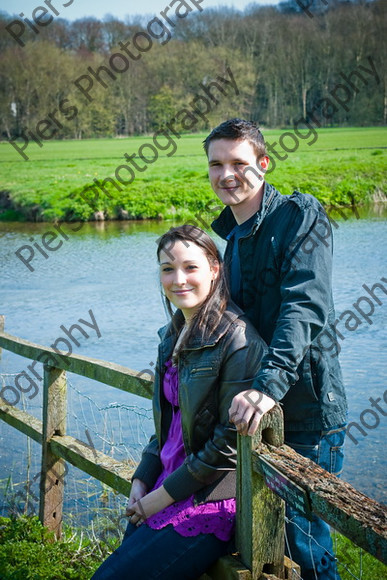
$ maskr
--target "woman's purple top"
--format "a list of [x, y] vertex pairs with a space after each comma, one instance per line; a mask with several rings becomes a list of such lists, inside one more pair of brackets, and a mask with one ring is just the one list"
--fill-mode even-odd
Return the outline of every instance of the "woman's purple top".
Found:
[[[194, 495], [186, 499], [176, 502], [145, 520], [152, 529], [160, 529], [171, 523], [177, 533], [183, 536], [195, 536], [201, 533], [212, 533], [221, 540], [226, 541], [230, 540], [234, 530], [236, 507], [236, 502], [235, 498], [213, 502], [209, 502], [194, 506]], [[182, 465], [186, 456], [183, 442], [181, 420], [178, 397], [178, 369], [172, 365], [172, 361], [167, 361], [163, 386], [164, 394], [166, 398], [172, 405], [173, 414], [167, 439], [161, 451], [160, 456], [163, 469], [153, 489], [159, 488], [168, 475]]]

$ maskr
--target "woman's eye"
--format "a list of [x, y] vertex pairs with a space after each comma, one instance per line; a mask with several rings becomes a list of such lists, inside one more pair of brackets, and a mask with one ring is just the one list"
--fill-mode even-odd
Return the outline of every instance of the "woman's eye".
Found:
[[189, 271], [190, 270], [194, 270], [197, 269], [197, 266], [195, 265], [192, 265], [188, 266]]
[[162, 270], [162, 272], [168, 272], [172, 271], [172, 268], [170, 267], [164, 267]]

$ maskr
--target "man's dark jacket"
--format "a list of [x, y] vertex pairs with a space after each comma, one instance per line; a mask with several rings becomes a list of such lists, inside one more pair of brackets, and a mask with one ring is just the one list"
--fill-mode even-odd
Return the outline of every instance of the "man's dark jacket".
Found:
[[[347, 406], [338, 356], [338, 344], [334, 325], [335, 317], [332, 295], [332, 231], [326, 212], [318, 201], [312, 196], [295, 191], [291, 196], [283, 196], [272, 186], [265, 183], [262, 204], [249, 234], [239, 240], [239, 250], [241, 274], [241, 299], [239, 305], [270, 347], [254, 383], [255, 388], [282, 403], [285, 421], [285, 430], [300, 431], [324, 430], [345, 423]], [[215, 232], [225, 239], [237, 224], [230, 207], [226, 207], [212, 225]], [[231, 256], [230, 243], [226, 246], [225, 261], [229, 271]]]

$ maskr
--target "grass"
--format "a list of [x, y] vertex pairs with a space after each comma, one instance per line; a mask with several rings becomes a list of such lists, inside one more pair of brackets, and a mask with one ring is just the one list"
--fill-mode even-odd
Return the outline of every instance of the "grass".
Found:
[[30, 517], [22, 516], [17, 518], [0, 518], [0, 571], [2, 580], [89, 580], [102, 561], [119, 545], [117, 540], [113, 546], [108, 543], [93, 542], [81, 535], [74, 534], [69, 528], [65, 528], [62, 540], [56, 541], [53, 534], [43, 527], [36, 516]]
[[[110, 139], [75, 141], [48, 141], [41, 149], [32, 141], [24, 152], [31, 158], [27, 161], [23, 160], [9, 143], [0, 143], [0, 162], [2, 181], [0, 192], [0, 219], [42, 221], [91, 219], [95, 209], [104, 212], [106, 218], [116, 219], [123, 208], [129, 218], [144, 219], [187, 219], [215, 198], [208, 181], [206, 158], [202, 148], [203, 133], [176, 138], [176, 152], [168, 157], [174, 146], [161, 136], [159, 142], [166, 150], [158, 152], [158, 158], [142, 172], [136, 171], [134, 181], [119, 192], [110, 183], [107, 188], [108, 195], [101, 192], [95, 206], [91, 201], [96, 194], [88, 192], [86, 202], [79, 194], [96, 179], [102, 181], [107, 177], [113, 177], [118, 166], [127, 163], [123, 155], [137, 153], [143, 144], [152, 142], [152, 135], [124, 139]], [[386, 128], [319, 129], [315, 143], [308, 145], [315, 137], [305, 132], [296, 151], [286, 154], [281, 146], [276, 145], [285, 131], [278, 130], [263, 131], [266, 141], [276, 149], [286, 160], [276, 162], [275, 170], [266, 178], [285, 194], [290, 194], [294, 189], [313, 194], [325, 205], [364, 203], [385, 192], [386, 140]], [[294, 146], [294, 141], [284, 137], [282, 142], [289, 148]], [[146, 147], [144, 154], [150, 157], [151, 151]], [[124, 169], [121, 176], [129, 178]]]
[[376, 559], [366, 552], [358, 547], [345, 537], [337, 533], [335, 533], [334, 541], [336, 536], [335, 552], [338, 559], [338, 570], [342, 580], [351, 580], [355, 577], [356, 578], [367, 580], [381, 580], [386, 577], [387, 572], [387, 568], [383, 563]]
[[[103, 541], [94, 536], [93, 540], [87, 539], [86, 534], [72, 531], [69, 527], [65, 527], [62, 541], [56, 541], [51, 533], [46, 530], [40, 523], [37, 517], [20, 516], [16, 518], [0, 518], [0, 571], [2, 580], [88, 580], [103, 561], [119, 544], [118, 539]], [[342, 580], [349, 580], [354, 577], [369, 580], [380, 580], [385, 577], [386, 567], [380, 562], [353, 544], [343, 536], [336, 533], [335, 537], [339, 566], [339, 570]]]

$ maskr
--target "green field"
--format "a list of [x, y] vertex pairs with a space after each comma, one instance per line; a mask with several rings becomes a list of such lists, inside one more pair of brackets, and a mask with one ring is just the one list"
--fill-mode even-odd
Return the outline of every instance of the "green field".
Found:
[[[153, 144], [152, 135], [128, 138], [74, 141], [46, 141], [41, 149], [32, 140], [25, 151], [30, 160], [24, 160], [9, 143], [0, 143], [1, 186], [0, 191], [0, 219], [42, 221], [92, 219], [94, 210], [103, 211], [106, 219], [116, 219], [124, 209], [130, 219], [187, 219], [202, 209], [215, 197], [208, 183], [206, 158], [202, 148], [203, 133], [175, 138], [176, 150], [173, 155], [166, 156], [174, 150], [165, 138], [158, 140], [166, 151], [156, 150], [156, 160], [142, 172], [136, 170], [133, 182], [126, 186], [120, 184], [121, 192], [109, 183], [107, 195], [100, 191], [98, 196], [87, 189], [95, 178], [102, 181], [108, 177], [114, 178], [117, 167], [126, 163], [124, 155], [137, 153], [143, 144]], [[385, 197], [386, 188], [387, 132], [385, 128], [319, 129], [315, 143], [308, 145], [315, 137], [291, 139], [287, 136], [283, 142], [289, 149], [297, 147], [295, 151], [287, 153], [279, 145], [276, 150], [287, 159], [276, 161], [276, 169], [267, 177], [267, 181], [273, 184], [284, 194], [289, 194], [295, 189], [315, 195], [323, 204], [361, 204]], [[273, 146], [286, 130], [263, 130], [266, 141]], [[147, 147], [142, 152], [149, 157], [152, 151]], [[89, 192], [84, 194], [85, 200], [80, 195], [85, 189]], [[128, 172], [121, 174], [127, 180]]]

